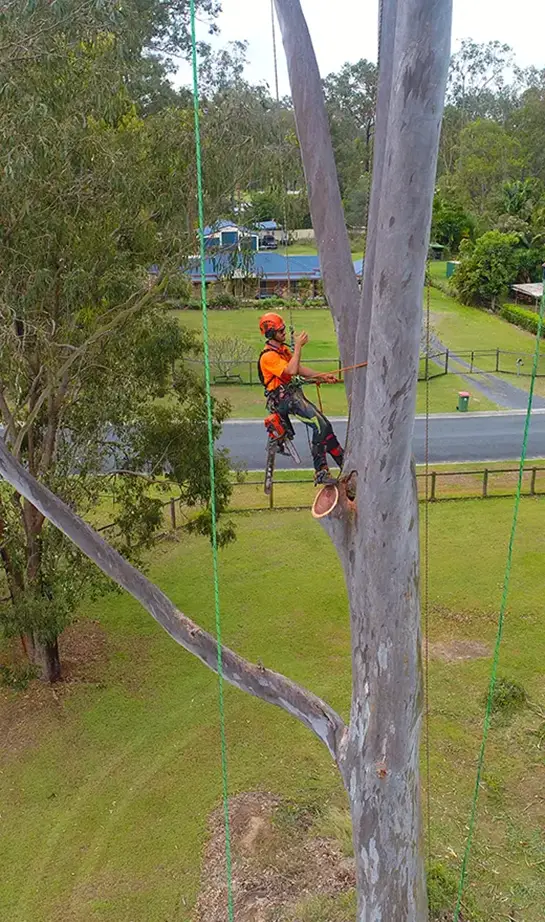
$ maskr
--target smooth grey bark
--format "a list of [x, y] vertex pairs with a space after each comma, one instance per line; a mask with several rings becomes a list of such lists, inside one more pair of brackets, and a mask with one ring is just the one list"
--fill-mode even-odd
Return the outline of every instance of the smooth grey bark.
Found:
[[[369, 340], [372, 310], [372, 298], [378, 222], [383, 183], [386, 144], [395, 58], [395, 41], [398, 10], [398, 0], [379, 0], [379, 75], [373, 156], [373, 177], [367, 226], [365, 261], [365, 270], [362, 281], [361, 302], [356, 331], [354, 332], [356, 362], [368, 362]], [[367, 377], [366, 371], [353, 375], [350, 399], [364, 402]], [[350, 449], [349, 444], [346, 461], [348, 469], [351, 464]]]
[[[7, 450], [4, 441], [0, 437], [0, 475], [36, 509], [58, 528], [90, 559], [108, 576], [137, 600], [178, 644], [193, 654], [212, 670], [217, 672], [217, 644], [214, 637], [202, 629], [176, 608], [167, 596], [126, 560], [62, 501], [36, 480]], [[326, 746], [333, 758], [337, 760], [340, 742], [346, 735], [346, 727], [338, 714], [318, 697], [279, 674], [247, 661], [226, 647], [222, 647], [223, 673], [226, 680], [238, 688], [284, 709], [314, 732]]]
[[339, 351], [344, 367], [353, 364], [354, 347], [360, 294], [352, 259], [342, 204], [321, 78], [307, 24], [298, 0], [274, 0], [280, 26], [287, 62], [299, 140], [303, 155], [303, 163], [315, 235], [318, 244], [324, 289], [333, 317], [339, 345]]
[[[346, 322], [338, 318], [339, 336], [355, 340], [355, 361], [369, 360], [367, 372], [353, 374], [348, 447], [343, 475], [357, 478], [356, 511], [345, 495], [331, 516], [321, 521], [335, 545], [344, 568], [351, 614], [353, 683], [351, 716], [341, 767], [351, 806], [358, 892], [358, 922], [425, 922], [427, 912], [421, 827], [418, 761], [422, 704], [420, 644], [418, 505], [411, 456], [422, 310], [422, 296], [441, 123], [449, 57], [452, 0], [383, 0], [380, 69], [373, 183], [362, 298], [356, 325], [351, 311]], [[309, 67], [289, 69], [306, 177], [318, 174], [314, 149], [326, 150], [328, 142], [307, 127], [314, 115], [306, 94], [292, 80], [307, 82]], [[329, 184], [315, 184], [310, 199], [313, 222], [338, 206]], [[283, 30], [294, 27], [302, 15], [299, 0], [276, 0], [276, 6], [290, 12], [280, 19]], [[308, 62], [307, 32], [285, 37], [285, 45]], [[329, 242], [317, 234], [322, 264]], [[328, 290], [332, 303], [341, 299]]]

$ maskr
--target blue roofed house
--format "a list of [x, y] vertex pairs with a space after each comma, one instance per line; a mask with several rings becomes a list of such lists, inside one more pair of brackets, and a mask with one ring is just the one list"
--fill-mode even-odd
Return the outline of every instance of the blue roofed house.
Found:
[[[219, 251], [207, 257], [205, 264], [206, 286], [228, 282], [234, 293], [250, 297], [264, 297], [283, 294], [288, 290], [294, 293], [299, 289], [304, 287], [311, 296], [322, 294], [320, 261], [317, 255], [288, 256], [277, 252], [255, 252], [243, 254], [236, 249], [228, 252]], [[200, 289], [200, 266], [196, 259], [187, 270], [195, 286]], [[360, 280], [363, 269], [363, 259], [354, 262], [354, 271]], [[312, 290], [308, 291], [310, 281]]]
[[240, 226], [233, 222], [228, 220], [221, 219], [211, 225], [204, 227], [205, 248], [214, 250], [244, 246], [253, 251], [258, 251], [261, 229], [252, 229]]

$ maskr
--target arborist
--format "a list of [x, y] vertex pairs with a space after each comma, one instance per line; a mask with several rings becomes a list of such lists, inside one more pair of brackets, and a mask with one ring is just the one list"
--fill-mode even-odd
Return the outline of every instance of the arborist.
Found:
[[258, 359], [258, 373], [264, 389], [270, 415], [265, 422], [271, 439], [281, 439], [286, 429], [291, 429], [290, 414], [304, 423], [312, 433], [312, 453], [315, 471], [315, 485], [336, 482], [330, 473], [326, 455], [330, 454], [341, 469], [343, 464], [344, 452], [335, 435], [331, 424], [321, 411], [304, 396], [300, 378], [321, 383], [337, 383], [335, 374], [317, 372], [301, 364], [301, 353], [309, 338], [306, 332], [301, 332], [295, 337], [293, 353], [286, 344], [286, 327], [283, 318], [274, 313], [265, 313], [259, 323], [261, 333], [266, 338], [266, 344]]

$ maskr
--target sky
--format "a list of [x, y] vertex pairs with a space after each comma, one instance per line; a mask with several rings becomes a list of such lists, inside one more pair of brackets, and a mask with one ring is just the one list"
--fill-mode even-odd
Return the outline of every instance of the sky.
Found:
[[[461, 39], [470, 37], [479, 42], [498, 40], [513, 46], [518, 65], [545, 68], [545, 0], [517, 0], [516, 4], [507, 0], [454, 0], [453, 51], [457, 48]], [[322, 75], [338, 70], [345, 61], [355, 62], [361, 58], [377, 59], [377, 0], [301, 0], [312, 37]], [[219, 38], [212, 44], [223, 45], [232, 40], [249, 40], [248, 56], [250, 63], [245, 76], [252, 83], [266, 82], [273, 90], [274, 80], [270, 10], [270, 0], [221, 0], [223, 11], [218, 21], [221, 31]], [[282, 95], [288, 93], [289, 89], [281, 42], [279, 42], [280, 90]], [[190, 83], [190, 70], [184, 64], [179, 71], [179, 82]], [[198, 38], [206, 38], [205, 24], [199, 23]]]

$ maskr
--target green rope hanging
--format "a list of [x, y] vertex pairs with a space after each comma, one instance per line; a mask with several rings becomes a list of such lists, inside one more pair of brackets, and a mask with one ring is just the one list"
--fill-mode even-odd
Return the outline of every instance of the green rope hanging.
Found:
[[229, 922], [234, 922], [234, 910], [232, 876], [232, 862], [228, 794], [228, 776], [224, 697], [224, 681], [223, 672], [218, 554], [214, 446], [209, 347], [209, 338], [206, 284], [204, 224], [204, 203], [202, 173], [202, 157], [200, 127], [198, 65], [197, 58], [195, 0], [190, 1], [194, 111], [198, 206], [201, 292], [204, 357], [210, 479], [210, 505], [212, 524], [212, 548], [214, 593], [217, 648], [218, 691], [221, 746], [222, 788], [225, 830], [225, 845], [227, 880], [228, 912]]
[[545, 289], [538, 318], [536, 341], [523, 437], [513, 518], [508, 547], [507, 558], [498, 623], [498, 627], [493, 657], [484, 721], [483, 736], [478, 760], [477, 773], [470, 818], [468, 835], [462, 864], [454, 922], [459, 922], [461, 907], [467, 876], [468, 865], [473, 841], [482, 773], [484, 765], [485, 751], [491, 722], [493, 697], [496, 684], [500, 650], [507, 604], [515, 537], [517, 528], [530, 426], [533, 398], [540, 356], [540, 349], [545, 311]]

